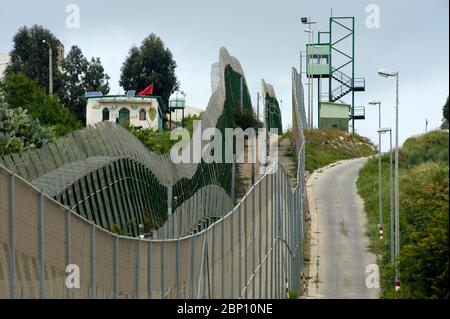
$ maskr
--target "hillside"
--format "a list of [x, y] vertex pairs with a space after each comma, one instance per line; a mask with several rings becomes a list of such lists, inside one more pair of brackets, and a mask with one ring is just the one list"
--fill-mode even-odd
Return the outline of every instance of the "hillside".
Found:
[[384, 240], [380, 241], [377, 235], [378, 213], [378, 158], [371, 158], [360, 172], [357, 184], [359, 193], [365, 202], [365, 208], [368, 218], [368, 231], [371, 244], [370, 249], [379, 256], [381, 298], [448, 298], [449, 294], [448, 285], [448, 254], [449, 246], [448, 236], [449, 222], [448, 218], [449, 182], [449, 159], [448, 155], [449, 145], [449, 136], [448, 131], [436, 131], [408, 139], [400, 150], [400, 248], [400, 260], [401, 288], [400, 293], [395, 293], [393, 280], [394, 276], [394, 270], [390, 258], [390, 222], [389, 185], [389, 155], [385, 154], [382, 158], [382, 177]]
[[323, 167], [337, 161], [352, 158], [368, 156], [375, 154], [376, 148], [370, 140], [356, 134], [352, 134], [336, 129], [316, 129], [314, 130], [305, 130], [306, 150], [305, 167], [307, 171], [311, 172], [318, 168]]

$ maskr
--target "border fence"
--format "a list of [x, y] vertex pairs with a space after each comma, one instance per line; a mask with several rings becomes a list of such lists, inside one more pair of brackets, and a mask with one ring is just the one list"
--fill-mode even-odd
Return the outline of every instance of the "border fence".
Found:
[[[24, 178], [0, 164], [0, 298], [244, 298], [286, 298], [289, 291], [300, 292], [303, 261], [304, 151], [303, 130], [301, 112], [305, 108], [295, 89], [302, 85], [293, 83], [293, 103], [294, 141], [298, 155], [297, 184], [293, 190], [290, 185], [288, 174], [278, 163], [272, 163], [256, 181], [237, 205], [233, 207], [226, 192], [218, 186], [210, 185], [200, 188], [188, 199], [179, 205], [163, 227], [159, 239], [148, 239], [122, 236], [108, 231], [50, 196]], [[201, 224], [198, 229], [185, 228], [189, 220], [198, 222], [200, 217]], [[221, 48], [221, 66], [227, 65], [225, 52]], [[209, 219], [211, 210], [215, 211]]]

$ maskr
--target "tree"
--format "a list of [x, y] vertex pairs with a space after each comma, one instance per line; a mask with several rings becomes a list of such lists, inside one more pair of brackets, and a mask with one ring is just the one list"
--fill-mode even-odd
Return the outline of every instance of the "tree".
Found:
[[84, 80], [85, 90], [88, 91], [100, 91], [104, 94], [107, 95], [110, 89], [108, 80], [110, 79], [109, 75], [105, 73], [104, 68], [101, 63], [100, 58], [96, 58], [92, 57], [90, 62], [88, 65]]
[[65, 106], [84, 124], [86, 120], [86, 100], [84, 96], [85, 92], [90, 91], [100, 91], [104, 94], [109, 93], [109, 85], [108, 80], [111, 78], [106, 74], [99, 58], [91, 58], [90, 62], [84, 57], [80, 48], [76, 46], [72, 46], [64, 62], [64, 89], [62, 101]]
[[165, 47], [163, 41], [153, 33], [142, 41], [140, 48], [133, 46], [130, 50], [128, 55], [121, 69], [122, 73], [119, 83], [126, 90], [136, 90], [139, 92], [152, 83], [154, 84], [154, 94], [162, 97], [163, 101], [167, 104], [169, 98], [171, 93], [180, 87], [175, 74], [176, 63], [173, 59], [171, 51]]
[[18, 108], [27, 109], [30, 116], [34, 119], [39, 120], [40, 124], [50, 129], [56, 138], [66, 134], [71, 131], [81, 127], [81, 123], [75, 119], [73, 115], [65, 108], [61, 105], [57, 97], [47, 95], [39, 86], [37, 82], [32, 80], [20, 73], [8, 75], [0, 85], [1, 95], [4, 101], [13, 109]]
[[53, 53], [52, 66], [53, 64], [53, 79], [54, 93], [61, 96], [63, 82], [61, 73], [58, 67], [58, 54], [59, 40], [48, 30], [39, 25], [35, 25], [30, 28], [24, 26], [20, 28], [13, 38], [13, 50], [10, 52], [11, 60], [5, 71], [6, 76], [16, 73], [21, 73], [37, 82], [39, 86], [47, 92], [49, 84], [48, 74], [49, 70], [48, 59], [48, 46], [41, 41], [46, 40], [51, 46]]
[[449, 98], [448, 96], [445, 105], [444, 103], [443, 110], [443, 122], [441, 128], [444, 129], [448, 129], [449, 127], [449, 115], [448, 111], [449, 105]]
[[62, 103], [82, 122], [84, 123], [85, 115], [85, 102], [84, 98], [85, 90], [84, 79], [88, 66], [88, 62], [81, 50], [78, 46], [72, 46], [64, 61], [64, 90], [62, 99]]

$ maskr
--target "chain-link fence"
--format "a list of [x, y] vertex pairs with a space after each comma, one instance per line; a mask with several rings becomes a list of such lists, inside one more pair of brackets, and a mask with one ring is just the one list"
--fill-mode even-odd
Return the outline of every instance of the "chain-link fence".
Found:
[[[204, 229], [192, 235], [176, 239], [150, 240], [125, 237], [108, 232], [75, 213], [43, 193], [21, 178], [4, 169], [0, 169], [0, 218], [1, 222], [0, 241], [1, 245], [0, 262], [0, 298], [109, 298], [113, 297], [132, 298], [286, 298], [287, 289], [299, 291], [302, 266], [302, 231], [303, 185], [299, 185], [295, 191], [291, 190], [287, 175], [281, 166], [274, 166], [261, 177], [233, 210]], [[69, 288], [66, 281], [71, 270], [65, 268], [72, 263], [79, 268], [80, 288]]]
[[[106, 130], [86, 135], [87, 130], [74, 133], [74, 145], [68, 140], [57, 141], [58, 151], [47, 149], [29, 153], [21, 158], [5, 158], [14, 161], [14, 172], [0, 164], [0, 298], [285, 298], [289, 290], [299, 292], [303, 266], [304, 142], [300, 112], [304, 108], [303, 101], [297, 97], [293, 115], [295, 144], [298, 153], [297, 186], [291, 190], [287, 173], [275, 162], [260, 177], [234, 208], [225, 188], [209, 183], [199, 183], [187, 199], [181, 199], [158, 232], [158, 239], [152, 240], [122, 236], [108, 231], [94, 218], [89, 218], [95, 206], [98, 217], [106, 220], [115, 214], [119, 216], [126, 208], [119, 205], [118, 198], [124, 194], [149, 192], [141, 184], [153, 182], [143, 173], [142, 165], [150, 167], [161, 184], [174, 185], [174, 178], [181, 182], [185, 176], [192, 178], [199, 170], [191, 172], [191, 168], [164, 163], [161, 157], [153, 157], [138, 145], [131, 147], [134, 142], [122, 129], [112, 126], [121, 136], [115, 136]], [[71, 209], [80, 204], [77, 193], [93, 185], [101, 191], [89, 199], [89, 206], [82, 204], [84, 214]], [[214, 111], [218, 104], [226, 105], [225, 82], [220, 82], [208, 108]], [[52, 188], [52, 178], [38, 178], [62, 169], [66, 174], [55, 179], [55, 183], [75, 185], [63, 194], [58, 193], [59, 187]], [[221, 49], [221, 73], [229, 65], [243, 74], [238, 64]], [[82, 171], [96, 174], [96, 179], [91, 175], [84, 185], [76, 182], [80, 168], [82, 164]], [[117, 211], [101, 211], [100, 206], [106, 207], [106, 201], [115, 202]], [[220, 116], [215, 124], [219, 127], [226, 127], [227, 120]], [[134, 178], [135, 184], [122, 185], [117, 181]], [[185, 181], [184, 187], [174, 192], [174, 196], [191, 185]], [[102, 154], [116, 155], [114, 160], [102, 158]], [[123, 199], [131, 206], [139, 202]], [[210, 111], [202, 120], [209, 122]], [[64, 205], [63, 196], [72, 205]], [[42, 191], [44, 187], [55, 199]], [[133, 191], [124, 190], [126, 186], [133, 187]], [[100, 136], [103, 143], [91, 136]], [[161, 170], [175, 169], [176, 173]], [[136, 211], [143, 209], [138, 205]], [[162, 203], [166, 200], [159, 196]]]

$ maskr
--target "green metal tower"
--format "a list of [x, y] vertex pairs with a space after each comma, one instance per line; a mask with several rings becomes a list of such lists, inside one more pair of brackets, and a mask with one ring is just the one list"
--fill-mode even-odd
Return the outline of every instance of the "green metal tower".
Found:
[[[355, 92], [361, 91], [365, 91], [365, 78], [355, 78], [355, 17], [335, 17], [331, 16], [329, 20], [329, 31], [325, 32], [318, 32], [318, 39], [317, 43], [307, 44], [307, 77], [318, 78], [318, 107], [319, 127], [326, 126], [321, 119], [321, 103], [324, 98], [324, 106], [330, 107], [335, 102], [335, 108], [342, 105], [343, 114], [346, 113], [345, 107], [350, 105], [350, 111], [347, 119], [352, 121], [352, 133], [355, 129], [354, 121], [357, 120], [365, 119], [365, 110], [363, 106], [355, 106]], [[322, 94], [321, 81], [322, 78], [328, 78], [328, 92]], [[351, 92], [351, 103], [345, 105], [341, 99]], [[328, 37], [324, 40], [324, 36]]]

